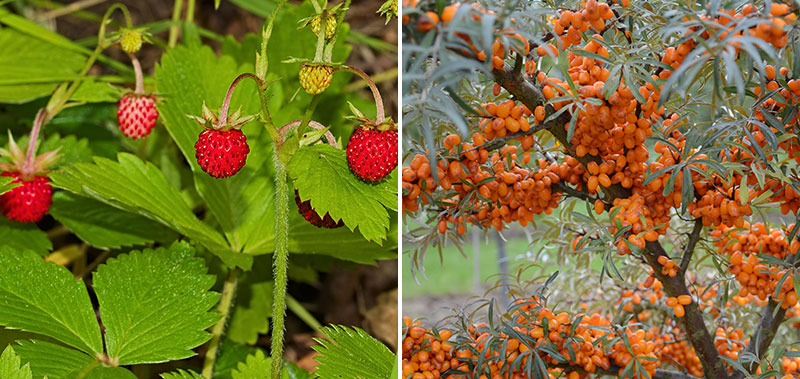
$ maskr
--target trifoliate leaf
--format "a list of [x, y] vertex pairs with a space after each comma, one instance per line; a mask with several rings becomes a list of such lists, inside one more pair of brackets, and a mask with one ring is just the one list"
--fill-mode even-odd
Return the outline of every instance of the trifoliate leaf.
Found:
[[0, 325], [8, 327], [47, 335], [92, 355], [104, 352], [98, 323], [86, 288], [83, 282], [75, 279], [72, 273], [65, 268], [52, 263], [46, 263], [41, 257], [30, 251], [21, 252], [7, 247], [0, 247]]
[[324, 327], [323, 332], [331, 340], [315, 339], [320, 344], [312, 347], [322, 356], [315, 358], [320, 363], [314, 374], [321, 379], [359, 379], [363, 378], [378, 379], [390, 379], [395, 359], [395, 355], [382, 343], [360, 329], [334, 325], [330, 327]]
[[0, 247], [4, 246], [12, 248], [19, 251], [28, 249], [33, 251], [42, 256], [47, 255], [52, 248], [52, 243], [48, 238], [46, 233], [37, 227], [35, 223], [21, 223], [10, 220], [0, 215]]
[[0, 378], [7, 379], [32, 379], [32, 373], [29, 365], [20, 366], [20, 357], [15, 352], [13, 348], [9, 345], [4, 350], [0, 358]]
[[52, 216], [68, 228], [84, 241], [93, 246], [99, 248], [114, 249], [126, 246], [140, 245], [154, 241], [167, 242], [176, 239], [177, 234], [157, 223], [140, 215], [121, 210], [92, 199], [61, 191], [53, 194], [53, 202], [49, 211]]
[[240, 362], [237, 368], [232, 371], [232, 379], [269, 379], [271, 371], [270, 364], [271, 360], [267, 357], [264, 354], [261, 350], [257, 350], [254, 354], [247, 357], [245, 362]]
[[104, 327], [108, 358], [122, 365], [162, 362], [190, 357], [196, 353], [191, 350], [210, 339], [210, 334], [205, 331], [219, 319], [219, 314], [209, 310], [219, 301], [219, 294], [209, 291], [215, 280], [212, 275], [208, 275], [203, 260], [194, 256], [194, 249], [185, 242], [177, 242], [168, 248], [148, 249], [141, 252], [137, 251], [117, 257], [100, 266], [94, 275], [94, 287], [100, 307], [100, 314]]
[[380, 241], [386, 238], [391, 221], [387, 208], [394, 210], [397, 206], [397, 189], [396, 176], [392, 175], [377, 184], [370, 184], [358, 179], [349, 169], [344, 151], [325, 144], [306, 146], [297, 151], [288, 167], [290, 176], [294, 181], [294, 186], [298, 190], [302, 201], [311, 200], [311, 205], [321, 216], [328, 212], [334, 220], [342, 219], [350, 230], [358, 229], [365, 238], [371, 241]]
[[203, 376], [191, 370], [183, 370], [179, 369], [179, 370], [173, 372], [160, 374], [162, 379], [204, 379]]
[[46, 377], [51, 378], [62, 378], [66, 376], [70, 373], [86, 367], [93, 363], [96, 359], [83, 352], [56, 344], [38, 340], [20, 340], [16, 342], [20, 345], [15, 347], [23, 362], [30, 364], [33, 375], [38, 378]]

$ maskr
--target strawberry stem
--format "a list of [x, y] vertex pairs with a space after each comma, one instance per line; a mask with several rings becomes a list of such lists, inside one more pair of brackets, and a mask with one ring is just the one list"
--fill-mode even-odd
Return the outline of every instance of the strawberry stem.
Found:
[[[269, 63], [267, 57], [267, 47], [272, 34], [274, 21], [277, 17], [278, 13], [287, 2], [287, 0], [280, 0], [274, 10], [272, 16], [262, 32], [262, 37], [261, 50], [260, 54], [257, 54], [255, 71], [257, 76], [262, 80], [266, 80], [266, 77], [268, 70]], [[261, 106], [266, 107], [266, 102]]]
[[272, 320], [271, 349], [271, 379], [282, 379], [282, 357], [284, 345], [285, 320], [288, 274], [288, 254], [289, 221], [288, 186], [287, 179], [288, 175], [285, 163], [278, 157], [278, 149], [275, 149], [273, 158], [276, 170], [275, 177], [275, 221], [275, 243], [274, 264]]
[[132, 62], [135, 74], [135, 88], [134, 92], [136, 95], [140, 95], [144, 94], [143, 79], [143, 75], [141, 65], [138, 59], [134, 55], [129, 53], [129, 56]]
[[221, 128], [227, 124], [228, 112], [230, 104], [231, 99], [235, 88], [244, 78], [249, 78], [257, 82], [260, 91], [266, 86], [265, 82], [255, 75], [251, 73], [245, 73], [238, 76], [234, 80], [230, 86], [227, 92], [221, 108], [218, 122], [215, 126], [216, 130], [217, 129]]
[[66, 103], [79, 86], [103, 50], [108, 46], [105, 38], [106, 30], [106, 26], [114, 10], [119, 9], [123, 12], [128, 28], [132, 27], [131, 18], [128, 10], [122, 3], [116, 3], [107, 9], [100, 23], [98, 34], [98, 42], [95, 49], [86, 61], [77, 78], [67, 86], [66, 82], [62, 84], [55, 90], [46, 107], [48, 118], [52, 118], [65, 108]]
[[352, 72], [358, 75], [367, 82], [372, 92], [375, 102], [377, 110], [376, 113], [376, 121], [378, 125], [384, 122], [385, 118], [383, 102], [381, 95], [376, 85], [368, 75], [360, 69], [353, 67], [347, 66], [343, 68], [338, 69]]
[[34, 164], [35, 158], [35, 152], [37, 143], [37, 139], [47, 114], [45, 108], [41, 108], [37, 113], [33, 126], [26, 155], [26, 159], [21, 171], [23, 177], [28, 178], [35, 173], [35, 168]]
[[[286, 134], [293, 128], [298, 126], [302, 124], [303, 120], [297, 120], [286, 124], [279, 129], [279, 131], [282, 141]], [[335, 139], [331, 132], [328, 130], [324, 134], [329, 144], [334, 147], [339, 148], [338, 144]], [[317, 122], [313, 121], [309, 121], [308, 125], [317, 130], [322, 130], [326, 128], [325, 126]]]
[[237, 268], [231, 268], [228, 277], [223, 286], [223, 291], [218, 308], [223, 317], [215, 324], [212, 330], [212, 338], [209, 343], [203, 366], [202, 375], [205, 378], [211, 378], [213, 374], [216, 358], [218, 354], [220, 342], [225, 330], [230, 314], [238, 282], [238, 277], [241, 270]]

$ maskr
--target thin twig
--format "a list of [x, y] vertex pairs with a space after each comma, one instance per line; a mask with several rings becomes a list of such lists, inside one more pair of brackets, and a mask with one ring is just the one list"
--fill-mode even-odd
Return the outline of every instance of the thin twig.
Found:
[[684, 250], [682, 259], [680, 263], [680, 270], [679, 274], [682, 276], [684, 275], [692, 258], [696, 245], [700, 238], [700, 234], [703, 228], [702, 219], [698, 218], [695, 221], [694, 227], [689, 236], [689, 239], [686, 245]]

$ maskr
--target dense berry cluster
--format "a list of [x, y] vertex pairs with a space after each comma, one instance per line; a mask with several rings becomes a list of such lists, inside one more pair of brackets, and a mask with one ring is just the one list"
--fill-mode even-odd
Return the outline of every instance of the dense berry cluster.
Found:
[[[765, 66], [748, 84], [748, 95], [755, 95], [757, 102], [739, 137], [720, 133], [712, 148], [698, 145], [698, 128], [708, 134], [716, 132], [659, 106], [666, 81], [706, 40], [724, 41], [726, 37], [749, 36], [780, 49], [788, 44], [787, 24], [795, 23], [795, 9], [776, 2], [763, 11], [750, 4], [697, 16], [697, 25], [668, 39], [672, 45], [657, 54], [661, 64], [631, 82], [611, 64], [620, 53], [609, 49], [605, 39], [632, 35], [618, 24], [619, 5], [588, 0], [578, 9], [560, 9], [551, 21], [541, 40], [524, 41], [514, 29], [495, 30], [491, 53], [475, 48], [467, 35], [455, 33], [470, 47], [459, 52], [492, 68], [498, 83], [493, 85], [492, 97], [474, 100], [478, 115], [468, 142], [453, 133], [439, 138], [440, 149], [410, 155], [403, 173], [403, 213], [431, 210], [438, 233], [464, 233], [466, 223], [501, 230], [509, 223], [529, 224], [537, 214], [550, 214], [565, 196], [576, 196], [593, 203], [596, 214], [608, 213], [608, 230], [618, 254], [628, 254], [656, 241], [675, 243], [672, 235], [667, 236], [672, 220], [696, 218], [711, 234], [710, 242], [717, 248], [716, 261], [729, 261], [728, 270], [741, 288], [725, 294], [719, 284], [702, 283], [668, 256], [660, 256], [642, 285], [624, 291], [617, 304], [643, 322], [657, 315], [667, 321], [660, 329], [618, 328], [612, 331], [608, 315], [558, 315], [534, 301], [514, 306], [515, 332], [526, 335], [525, 340], [492, 332], [488, 326], [477, 325], [458, 335], [446, 360], [453, 371], [483, 373], [485, 378], [524, 378], [510, 367], [521, 367], [519, 358], [546, 341], [569, 362], [556, 361], [550, 352], [535, 351], [549, 367], [551, 377], [582, 378], [599, 370], [620, 369], [636, 358], [653, 356], [640, 362], [649, 374], [662, 364], [675, 365], [700, 378], [703, 369], [683, 327], [686, 313], [696, 308], [716, 320], [715, 345], [720, 355], [735, 360], [747, 344], [743, 330], [725, 325], [724, 309], [736, 304], [764, 306], [770, 298], [779, 302], [789, 315], [800, 315], [800, 305], [793, 287], [794, 271], [758, 256], [765, 253], [783, 261], [798, 252], [800, 241], [788, 242], [793, 226], [778, 228], [751, 223], [758, 206], [769, 202], [778, 205], [782, 213], [796, 215], [800, 208], [800, 178], [794, 165], [800, 161], [797, 112], [792, 110], [800, 99], [800, 78], [793, 78], [788, 67]], [[415, 21], [418, 31], [429, 32], [454, 22], [456, 13], [477, 20], [490, 11], [453, 3], [438, 13], [431, 10], [403, 18], [406, 25]], [[521, 63], [528, 83], [536, 86], [547, 103], [538, 105], [523, 96], [506, 98], [500, 83], [517, 96], [518, 89], [507, 85], [502, 72]], [[604, 327], [617, 338], [627, 337], [635, 347], [634, 354], [616, 343], [601, 347], [581, 345], [602, 338], [593, 327]], [[657, 276], [666, 281], [680, 275], [693, 283], [689, 294], [666, 296]], [[581, 250], [605, 233], [594, 231], [589, 235], [579, 230], [571, 248]], [[429, 378], [427, 371], [404, 365], [404, 377]], [[420, 349], [413, 344], [403, 349], [404, 362], [413, 362]], [[798, 360], [783, 359], [783, 374], [797, 373]], [[547, 128], [559, 142], [553, 143], [535, 132]], [[403, 6], [418, 7], [417, 1], [407, 0]], [[486, 361], [486, 367], [475, 367], [475, 362]], [[718, 304], [720, 298], [730, 299], [726, 304]], [[434, 377], [451, 377], [440, 371]], [[732, 49], [741, 49], [734, 38]], [[416, 334], [427, 332], [418, 325]], [[764, 22], [748, 22], [762, 17]], [[573, 332], [581, 342], [569, 337]], [[537, 344], [525, 343], [531, 337]]]

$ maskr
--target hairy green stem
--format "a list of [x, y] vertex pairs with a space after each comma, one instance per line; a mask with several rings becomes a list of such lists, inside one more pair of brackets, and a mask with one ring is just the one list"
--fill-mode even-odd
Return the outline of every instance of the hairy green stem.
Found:
[[202, 376], [210, 379], [213, 375], [215, 362], [219, 351], [219, 346], [226, 327], [232, 306], [236, 291], [238, 282], [238, 277], [241, 269], [235, 268], [230, 269], [228, 277], [223, 286], [222, 296], [217, 310], [222, 314], [222, 318], [215, 324], [212, 330], [212, 337], [209, 343], [205, 358], [202, 372]]
[[127, 27], [132, 27], [131, 18], [128, 10], [122, 3], [116, 3], [107, 9], [100, 24], [97, 46], [93, 52], [89, 57], [75, 80], [67, 88], [65, 92], [58, 94], [59, 90], [63, 87], [58, 87], [55, 92], [59, 96], [53, 96], [47, 105], [46, 109], [47, 117], [42, 121], [45, 123], [61, 111], [71, 96], [76, 90], [101, 53], [107, 46], [105, 42], [106, 25], [111, 15], [116, 9], [120, 9], [123, 13], [126, 21]]
[[289, 259], [288, 242], [289, 210], [288, 185], [287, 181], [288, 175], [285, 163], [279, 158], [276, 148], [274, 158], [276, 171], [275, 178], [276, 197], [275, 202], [275, 247], [274, 258], [272, 327], [271, 342], [271, 379], [280, 379], [282, 370], [282, 357], [284, 345], [285, 319]]
[[277, 5], [269, 21], [262, 32], [262, 37], [261, 50], [260, 54], [257, 54], [256, 65], [256, 74], [261, 80], [266, 80], [266, 75], [268, 71], [267, 47], [273, 30], [274, 21], [277, 17], [280, 10], [288, 0], [281, 0]]
[[[336, 27], [333, 38], [329, 41], [323, 55], [325, 61], [332, 61], [332, 55], [338, 32], [344, 22], [345, 16], [350, 4], [350, 0], [345, 0], [342, 6], [339, 10], [339, 15], [337, 21]], [[327, 1], [326, 4], [327, 7]]]
[[171, 24], [169, 30], [168, 47], [172, 48], [176, 47], [179, 29], [180, 16], [183, 6], [183, 0], [174, 0], [173, 11], [171, 19]]

